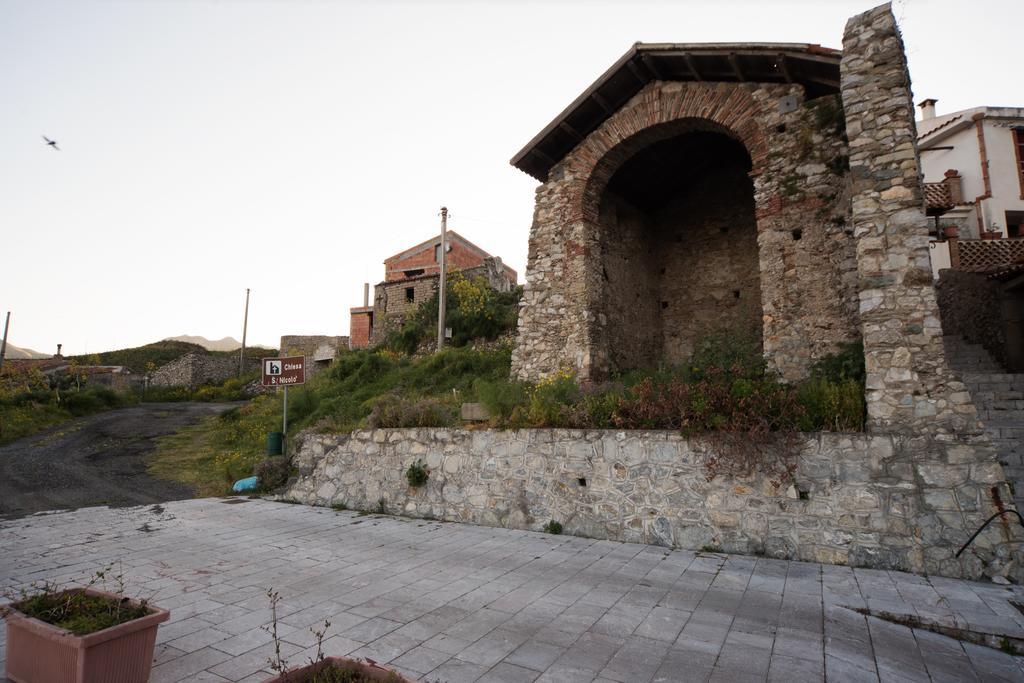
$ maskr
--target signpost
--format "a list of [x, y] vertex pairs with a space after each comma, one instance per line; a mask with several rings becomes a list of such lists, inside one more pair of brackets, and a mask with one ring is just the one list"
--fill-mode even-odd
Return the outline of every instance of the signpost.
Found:
[[[287, 434], [287, 421], [288, 387], [292, 385], [300, 385], [305, 383], [305, 356], [262, 358], [262, 368], [261, 385], [267, 387], [284, 387], [283, 408], [283, 424], [282, 433], [285, 438]], [[282, 439], [282, 455], [285, 455], [285, 439]]]

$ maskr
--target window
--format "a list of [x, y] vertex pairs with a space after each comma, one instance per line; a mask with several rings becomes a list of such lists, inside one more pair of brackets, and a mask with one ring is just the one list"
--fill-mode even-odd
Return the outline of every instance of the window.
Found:
[[1024, 127], [1012, 128], [1013, 138], [1018, 175], [1021, 192], [1021, 198], [1024, 199]]
[[1005, 211], [1007, 230], [1007, 236], [1013, 238], [1019, 238], [1024, 237], [1024, 211]]
[[441, 254], [441, 248], [440, 244], [434, 245], [434, 261], [438, 263], [440, 262]]
[[415, 290], [412, 286], [405, 289], [405, 297], [407, 302], [414, 302], [415, 298]]

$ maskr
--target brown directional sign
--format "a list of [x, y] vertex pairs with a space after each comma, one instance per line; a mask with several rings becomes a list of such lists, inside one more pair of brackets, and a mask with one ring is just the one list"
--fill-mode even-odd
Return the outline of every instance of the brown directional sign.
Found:
[[262, 386], [286, 386], [304, 384], [305, 376], [305, 357], [301, 356], [294, 357], [262, 358]]

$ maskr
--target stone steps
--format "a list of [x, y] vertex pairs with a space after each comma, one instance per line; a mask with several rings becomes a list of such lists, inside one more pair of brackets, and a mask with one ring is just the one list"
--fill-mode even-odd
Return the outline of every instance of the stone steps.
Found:
[[943, 340], [948, 363], [964, 383], [970, 393], [986, 432], [996, 449], [1006, 477], [1014, 489], [1014, 501], [1019, 509], [1024, 509], [1024, 374], [1006, 372], [981, 345], [969, 343], [958, 337], [945, 336]]

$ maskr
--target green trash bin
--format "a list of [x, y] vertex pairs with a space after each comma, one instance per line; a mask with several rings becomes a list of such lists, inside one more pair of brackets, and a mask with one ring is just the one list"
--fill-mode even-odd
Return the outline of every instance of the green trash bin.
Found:
[[281, 432], [270, 432], [267, 437], [267, 443], [266, 452], [268, 456], [282, 455], [284, 434]]

